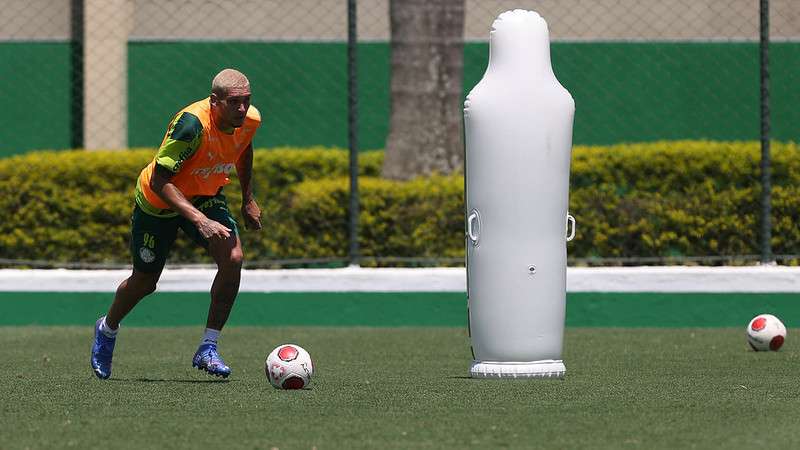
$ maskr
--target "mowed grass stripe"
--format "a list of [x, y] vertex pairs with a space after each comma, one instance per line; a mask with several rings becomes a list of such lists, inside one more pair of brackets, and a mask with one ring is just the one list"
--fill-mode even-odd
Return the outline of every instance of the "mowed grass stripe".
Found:
[[[107, 445], [117, 449], [222, 447], [229, 448], [331, 449], [388, 448], [645, 448], [650, 449], [699, 448], [708, 449], [797, 448], [800, 444], [798, 429], [800, 354], [792, 338], [799, 330], [791, 328], [785, 349], [777, 353], [756, 353], [747, 349], [742, 328], [644, 329], [568, 328], [563, 352], [568, 374], [565, 380], [476, 380], [466, 377], [470, 358], [468, 338], [464, 329], [440, 328], [231, 327], [223, 332], [220, 348], [234, 370], [229, 382], [221, 382], [190, 369], [190, 360], [203, 327], [129, 328], [121, 330], [111, 380], [96, 380], [88, 366], [91, 326], [75, 327], [1, 327], [0, 334], [7, 370], [0, 391], [1, 448], [87, 448]], [[305, 346], [314, 358], [318, 370], [309, 391], [276, 391], [263, 376], [263, 358], [272, 347], [288, 340]]]
[[[467, 322], [467, 302], [464, 293], [258, 293], [240, 292], [230, 320], [230, 325], [261, 326], [365, 326], [387, 327], [408, 326], [436, 326], [465, 327]], [[587, 327], [744, 327], [753, 316], [766, 312], [778, 315], [789, 327], [800, 322], [800, 299], [797, 294], [714, 293], [569, 293], [567, 297], [567, 326]], [[112, 293], [38, 292], [0, 292], [0, 326], [35, 325], [89, 325], [109, 307], [113, 297]], [[210, 298], [207, 293], [159, 292], [143, 300], [124, 322], [126, 326], [185, 326], [204, 324]]]

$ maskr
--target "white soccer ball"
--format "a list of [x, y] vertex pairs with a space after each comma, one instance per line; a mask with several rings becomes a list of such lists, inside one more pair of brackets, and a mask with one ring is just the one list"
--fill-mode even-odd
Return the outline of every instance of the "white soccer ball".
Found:
[[265, 363], [265, 372], [268, 379], [275, 388], [282, 389], [303, 389], [309, 385], [313, 374], [313, 362], [308, 352], [300, 346], [293, 344], [282, 344], [275, 348], [267, 357]]
[[756, 351], [776, 351], [783, 345], [787, 332], [783, 323], [776, 317], [770, 314], [760, 314], [752, 319], [747, 326], [747, 340], [751, 347]]

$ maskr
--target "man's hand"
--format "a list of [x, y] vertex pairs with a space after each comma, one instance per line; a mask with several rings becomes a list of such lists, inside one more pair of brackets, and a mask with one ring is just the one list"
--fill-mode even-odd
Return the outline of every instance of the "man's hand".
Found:
[[206, 217], [200, 220], [196, 226], [202, 237], [208, 240], [213, 238], [220, 239], [226, 239], [229, 237], [232, 230], [217, 222]]
[[244, 218], [246, 229], [251, 230], [259, 230], [262, 228], [261, 221], [261, 211], [254, 199], [250, 199], [250, 200], [244, 203], [242, 207], [242, 214]]

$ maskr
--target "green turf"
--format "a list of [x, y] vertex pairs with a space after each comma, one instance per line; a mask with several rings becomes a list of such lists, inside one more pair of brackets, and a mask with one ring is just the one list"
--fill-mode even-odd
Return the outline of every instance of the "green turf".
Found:
[[[373, 326], [388, 327], [411, 326], [440, 326], [467, 327], [467, 301], [464, 293], [452, 292], [313, 292], [267, 293], [244, 292], [239, 295], [229, 323], [234, 326]], [[567, 294], [566, 325], [581, 327], [744, 327], [751, 318], [760, 313], [773, 313], [791, 326], [800, 319], [800, 305], [796, 294], [784, 293], [606, 293], [582, 292]], [[51, 325], [80, 325], [92, 323], [109, 308], [114, 293], [96, 292], [0, 292], [0, 326]], [[200, 325], [205, 322], [209, 299], [205, 292], [157, 292], [141, 302], [125, 320], [128, 327], [154, 326]]]
[[[466, 377], [470, 351], [463, 328], [284, 328], [232, 327], [224, 332], [221, 349], [234, 371], [229, 382], [214, 381], [188, 366], [201, 329], [123, 328], [117, 349], [112, 380], [96, 380], [88, 367], [91, 327], [0, 327], [0, 342], [4, 351], [5, 373], [0, 386], [0, 448], [280, 448], [546, 448], [799, 448], [798, 430], [800, 354], [792, 339], [800, 330], [790, 330], [786, 348], [775, 354], [748, 351], [741, 328], [691, 329], [568, 328], [565, 345], [566, 380], [474, 380]], [[318, 371], [309, 391], [278, 391], [271, 388], [263, 376], [262, 361], [267, 351], [283, 341], [295, 341], [306, 347], [315, 359]]]

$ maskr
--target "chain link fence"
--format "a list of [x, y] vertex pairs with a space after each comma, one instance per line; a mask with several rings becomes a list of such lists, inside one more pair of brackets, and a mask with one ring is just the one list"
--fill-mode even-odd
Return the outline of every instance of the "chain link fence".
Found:
[[[0, 93], [9, 105], [0, 112], [5, 126], [0, 129], [0, 157], [36, 149], [156, 147], [170, 117], [183, 106], [208, 95], [211, 77], [224, 67], [235, 67], [247, 74], [253, 87], [253, 102], [261, 111], [265, 123], [255, 142], [256, 147], [348, 147], [347, 70], [348, 4], [345, 0], [189, 0], [178, 2], [153, 0], [6, 0], [0, 11]], [[575, 145], [598, 145], [665, 140], [757, 141], [760, 137], [759, 92], [759, 2], [752, 0], [515, 0], [464, 0], [463, 90], [465, 94], [480, 80], [488, 59], [488, 34], [492, 21], [503, 11], [519, 8], [536, 10], [549, 22], [554, 69], [559, 79], [577, 101], [574, 135]], [[358, 150], [384, 149], [389, 131], [391, 62], [390, 0], [359, 0], [357, 4], [358, 66]], [[794, 0], [771, 0], [770, 5], [770, 38], [771, 138], [781, 141], [800, 141], [798, 60], [800, 56], [800, 4]], [[404, 260], [405, 255], [378, 255], [387, 260]]]
[[[90, 148], [152, 147], [160, 141], [166, 120], [180, 107], [207, 94], [210, 77], [223, 67], [237, 66], [250, 76], [256, 91], [253, 96], [269, 122], [269, 131], [259, 136], [259, 147], [324, 145], [347, 148], [346, 79], [347, 2], [336, 0], [279, 1], [193, 0], [178, 2], [152, 0], [8, 0], [0, 13], [0, 48], [4, 83], [0, 91], [13, 107], [5, 109], [6, 121], [22, 125], [2, 130], [3, 154], [46, 148], [69, 148], [79, 142]], [[758, 101], [758, 69], [759, 3], [749, 0], [656, 1], [595, 0], [465, 0], [463, 89], [467, 92], [480, 78], [486, 65], [488, 29], [499, 13], [514, 8], [536, 9], [548, 20], [553, 42], [552, 57], [557, 76], [579, 102], [574, 143], [592, 145], [664, 139], [758, 140], [759, 134]], [[383, 149], [389, 124], [390, 37], [388, 0], [360, 0], [358, 4], [360, 145], [362, 149]], [[796, 44], [800, 38], [800, 5], [791, 0], [770, 1], [773, 139], [797, 140]]]
[[[551, 33], [553, 67], [560, 81], [572, 93], [577, 105], [574, 144], [590, 145], [674, 139], [759, 140], [759, 89], [758, 78], [759, 6], [757, 1], [742, 0], [660, 1], [574, 0], [570, 1], [467, 1], [465, 64], [465, 86], [471, 86], [480, 79], [486, 58], [485, 38], [487, 25], [502, 11], [518, 7], [534, 9], [547, 19]], [[774, 139], [797, 140], [798, 132], [783, 124], [795, 114], [796, 90], [782, 79], [793, 62], [781, 48], [784, 42], [796, 42], [800, 34], [797, 2], [772, 0], [770, 4], [773, 45]]]

